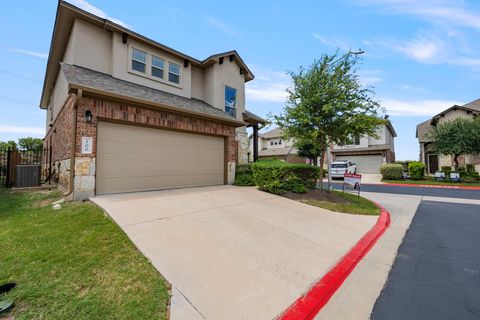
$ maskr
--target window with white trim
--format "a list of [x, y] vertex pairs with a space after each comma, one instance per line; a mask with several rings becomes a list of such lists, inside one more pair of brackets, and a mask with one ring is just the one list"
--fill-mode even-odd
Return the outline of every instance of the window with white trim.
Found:
[[180, 65], [170, 62], [169, 63], [169, 71], [168, 80], [171, 82], [178, 84], [180, 83]]
[[136, 49], [137, 48], [132, 48], [132, 70], [134, 70], [142, 73], [146, 73], [146, 71], [147, 53], [143, 51]]
[[163, 79], [164, 75], [164, 59], [162, 59], [156, 56], [152, 55], [152, 61], [151, 72], [152, 76], [157, 77]]
[[225, 112], [226, 112], [231, 115], [231, 116], [236, 117], [236, 89], [232, 88], [228, 86], [225, 86], [225, 90], [224, 94], [225, 98]]

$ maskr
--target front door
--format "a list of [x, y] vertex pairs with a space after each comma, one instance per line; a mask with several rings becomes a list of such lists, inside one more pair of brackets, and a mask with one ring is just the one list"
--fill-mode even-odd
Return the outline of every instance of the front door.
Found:
[[428, 157], [429, 169], [429, 173], [431, 174], [435, 174], [436, 171], [438, 171], [438, 156], [435, 154], [429, 154]]

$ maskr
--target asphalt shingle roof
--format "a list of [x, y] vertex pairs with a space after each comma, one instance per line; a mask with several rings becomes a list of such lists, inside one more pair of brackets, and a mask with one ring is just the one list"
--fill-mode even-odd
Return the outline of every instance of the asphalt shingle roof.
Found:
[[61, 69], [68, 83], [102, 91], [143, 100], [178, 109], [187, 112], [199, 113], [204, 115], [231, 121], [239, 122], [238, 120], [227, 113], [210, 105], [203, 101], [195, 99], [191, 99], [141, 85], [115, 78], [110, 75], [81, 67], [63, 63], [61, 63]]

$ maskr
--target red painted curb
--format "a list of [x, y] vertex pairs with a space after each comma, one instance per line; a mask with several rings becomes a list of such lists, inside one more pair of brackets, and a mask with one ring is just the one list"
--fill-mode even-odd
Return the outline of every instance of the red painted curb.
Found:
[[312, 320], [317, 314], [326, 304], [336, 291], [342, 284], [356, 266], [369, 251], [386, 230], [390, 224], [390, 215], [388, 211], [379, 204], [375, 203], [381, 210], [380, 215], [376, 223], [355, 245], [331, 270], [309, 289], [310, 290], [298, 299], [281, 315], [276, 319], [283, 320]]
[[476, 190], [480, 190], [480, 187], [470, 186], [458, 186], [442, 185], [414, 184], [391, 183], [385, 183], [380, 185], [395, 186], [400, 186], [415, 187], [434, 188], [454, 189]]

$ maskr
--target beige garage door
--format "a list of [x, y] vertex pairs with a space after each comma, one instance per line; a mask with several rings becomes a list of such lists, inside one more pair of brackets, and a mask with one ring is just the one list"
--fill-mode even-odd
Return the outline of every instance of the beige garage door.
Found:
[[171, 131], [102, 122], [98, 122], [96, 189], [96, 195], [115, 193], [166, 189], [197, 186], [218, 185], [224, 183], [224, 138]]
[[376, 174], [380, 173], [380, 167], [383, 163], [383, 155], [366, 155], [364, 156], [337, 156], [336, 159], [339, 160], [349, 160], [353, 162], [357, 165], [357, 172], [361, 174], [362, 173]]

